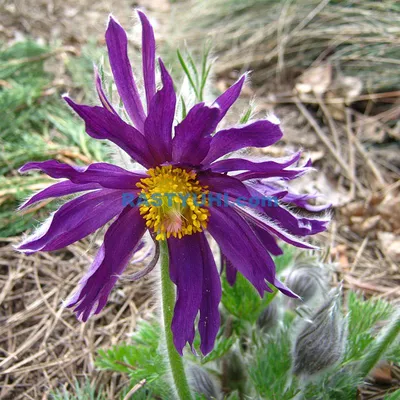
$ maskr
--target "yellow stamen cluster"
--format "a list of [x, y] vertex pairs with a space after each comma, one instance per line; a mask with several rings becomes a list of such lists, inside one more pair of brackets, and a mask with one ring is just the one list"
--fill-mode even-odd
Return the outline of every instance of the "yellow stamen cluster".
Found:
[[209, 216], [209, 210], [206, 208], [207, 204], [207, 196], [208, 192], [207, 187], [202, 187], [197, 179], [195, 171], [187, 171], [183, 169], [170, 166], [162, 166], [147, 170], [149, 177], [141, 179], [137, 186], [141, 189], [140, 197], [141, 201], [140, 206], [140, 212], [146, 221], [147, 227], [153, 230], [156, 235], [156, 240], [164, 240], [171, 236], [178, 238], [198, 232], [206, 228]]

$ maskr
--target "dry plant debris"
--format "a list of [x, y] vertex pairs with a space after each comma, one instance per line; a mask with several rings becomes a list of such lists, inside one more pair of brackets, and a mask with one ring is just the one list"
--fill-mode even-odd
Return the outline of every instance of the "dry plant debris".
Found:
[[0, 377], [0, 398], [14, 400], [47, 398], [45, 394], [64, 384], [74, 387], [74, 376], [78, 379], [89, 377], [92, 382], [100, 383], [107, 388], [107, 398], [113, 399], [127, 382], [120, 382], [109, 374], [101, 372], [94, 373], [94, 360], [97, 348], [106, 348], [117, 343], [129, 340], [129, 335], [134, 331], [138, 318], [149, 318], [156, 310], [153, 296], [155, 276], [134, 283], [120, 280], [112, 294], [105, 310], [98, 316], [94, 316], [88, 323], [84, 324], [77, 320], [73, 312], [62, 307], [62, 300], [69, 295], [92, 260], [93, 248], [89, 253], [90, 243], [85, 241], [72, 245], [65, 251], [27, 256], [15, 252], [13, 245], [17, 242], [17, 238], [0, 239]]

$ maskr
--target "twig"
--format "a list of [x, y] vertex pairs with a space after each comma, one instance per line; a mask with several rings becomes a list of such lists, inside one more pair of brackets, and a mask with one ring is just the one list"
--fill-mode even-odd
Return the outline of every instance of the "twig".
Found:
[[354, 183], [361, 194], [365, 193], [364, 189], [356, 178], [350, 175], [349, 170], [349, 166], [345, 163], [341, 157], [332, 145], [328, 138], [319, 126], [315, 119], [298, 99], [295, 99], [295, 103], [300, 111], [308, 121], [313, 128], [320, 139], [326, 146], [341, 167], [344, 173], [348, 178], [349, 180], [354, 181]]
[[354, 134], [353, 139], [354, 143], [361, 156], [363, 157], [371, 171], [378, 181], [378, 182], [380, 186], [384, 186], [386, 183], [382, 175], [379, 170], [376, 166], [374, 162], [368, 154], [368, 152], [366, 151], [361, 143], [355, 135]]
[[329, 111], [320, 95], [316, 95], [316, 97], [320, 107], [327, 119], [329, 127], [333, 137], [337, 151], [341, 151], [340, 141], [339, 140], [339, 136], [334, 122], [330, 112]]
[[[388, 98], [395, 98], [400, 97], [400, 91], [393, 91], [391, 92], [377, 93], [362, 95], [351, 98], [351, 102], [356, 102], [360, 101], [373, 100]], [[276, 103], [274, 104], [283, 103], [296, 103], [298, 97], [290, 96], [279, 96], [269, 100], [270, 103]], [[346, 104], [346, 99], [339, 97], [333, 97], [324, 99], [325, 104]], [[319, 100], [311, 96], [303, 96], [301, 101], [307, 104], [319, 104]]]
[[363, 282], [348, 275], [344, 275], [344, 280], [346, 281], [352, 286], [371, 292], [375, 292], [386, 293], [392, 289], [387, 287], [382, 286], [378, 286], [365, 282]]
[[[348, 160], [349, 160], [350, 172], [353, 177], [355, 177], [355, 167], [354, 146], [353, 135], [351, 127], [351, 116], [350, 112], [348, 108], [346, 108], [346, 130], [348, 142], [349, 149]], [[351, 199], [353, 199], [355, 195], [355, 187], [354, 180], [351, 181], [350, 191], [350, 195]]]
[[143, 379], [132, 388], [127, 394], [124, 398], [123, 400], [129, 400], [134, 393], [135, 393], [146, 384], [146, 379]]
[[369, 240], [368, 235], [363, 241], [359, 249], [356, 254], [355, 258], [350, 268], [350, 271], [353, 273], [364, 251], [367, 245]]

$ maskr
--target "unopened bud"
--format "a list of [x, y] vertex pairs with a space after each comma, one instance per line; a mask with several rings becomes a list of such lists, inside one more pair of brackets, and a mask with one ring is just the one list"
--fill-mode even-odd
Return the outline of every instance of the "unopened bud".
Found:
[[204, 396], [208, 400], [216, 400], [221, 399], [221, 392], [220, 388], [215, 379], [213, 379], [209, 373], [204, 369], [197, 365], [193, 364], [188, 368], [189, 381], [189, 385], [193, 392]]
[[341, 313], [340, 306], [340, 297], [341, 291], [339, 288], [334, 295], [329, 298], [316, 312], [310, 319], [306, 321], [295, 341], [293, 373], [298, 376], [307, 377], [317, 374], [335, 365], [342, 358], [346, 337], [346, 322]]
[[266, 332], [272, 329], [277, 324], [278, 320], [278, 315], [279, 313], [277, 303], [276, 301], [273, 301], [261, 312], [257, 320], [257, 327], [261, 330], [265, 332]]
[[303, 301], [307, 303], [317, 295], [324, 295], [327, 290], [327, 284], [328, 276], [326, 271], [322, 267], [310, 264], [297, 264], [289, 274], [285, 282], [286, 285], [295, 293], [300, 296]]
[[222, 387], [230, 392], [239, 391], [237, 392], [241, 393], [245, 391], [244, 385], [247, 380], [246, 376], [247, 374], [247, 370], [245, 366], [245, 361], [238, 347], [239, 346], [235, 346], [223, 357], [222, 362]]

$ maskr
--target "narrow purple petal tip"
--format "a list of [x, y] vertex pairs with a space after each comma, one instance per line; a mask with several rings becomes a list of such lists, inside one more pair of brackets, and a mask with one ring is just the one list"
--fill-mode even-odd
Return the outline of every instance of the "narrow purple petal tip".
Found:
[[176, 102], [176, 98], [173, 81], [169, 73], [159, 58], [163, 87], [155, 93], [150, 102], [148, 116], [145, 121], [144, 130], [145, 136], [152, 151], [153, 156], [159, 164], [170, 161], [172, 157], [172, 130], [175, 113]]
[[237, 100], [240, 94], [248, 75], [249, 74], [245, 73], [229, 88], [215, 100], [214, 104], [217, 104], [221, 109], [220, 117], [218, 122], [222, 120], [230, 108]]
[[111, 15], [105, 37], [108, 50], [110, 65], [118, 92], [129, 116], [139, 131], [143, 133], [143, 127], [145, 118], [145, 114], [139, 93], [135, 81], [131, 65], [128, 56], [128, 39], [125, 31], [120, 24], [117, 23]]
[[144, 13], [139, 10], [137, 10], [141, 22], [142, 28], [142, 54], [143, 76], [146, 95], [146, 98], [148, 110], [152, 99], [156, 92], [155, 73], [155, 53], [156, 47], [154, 33], [153, 29], [148, 19]]

